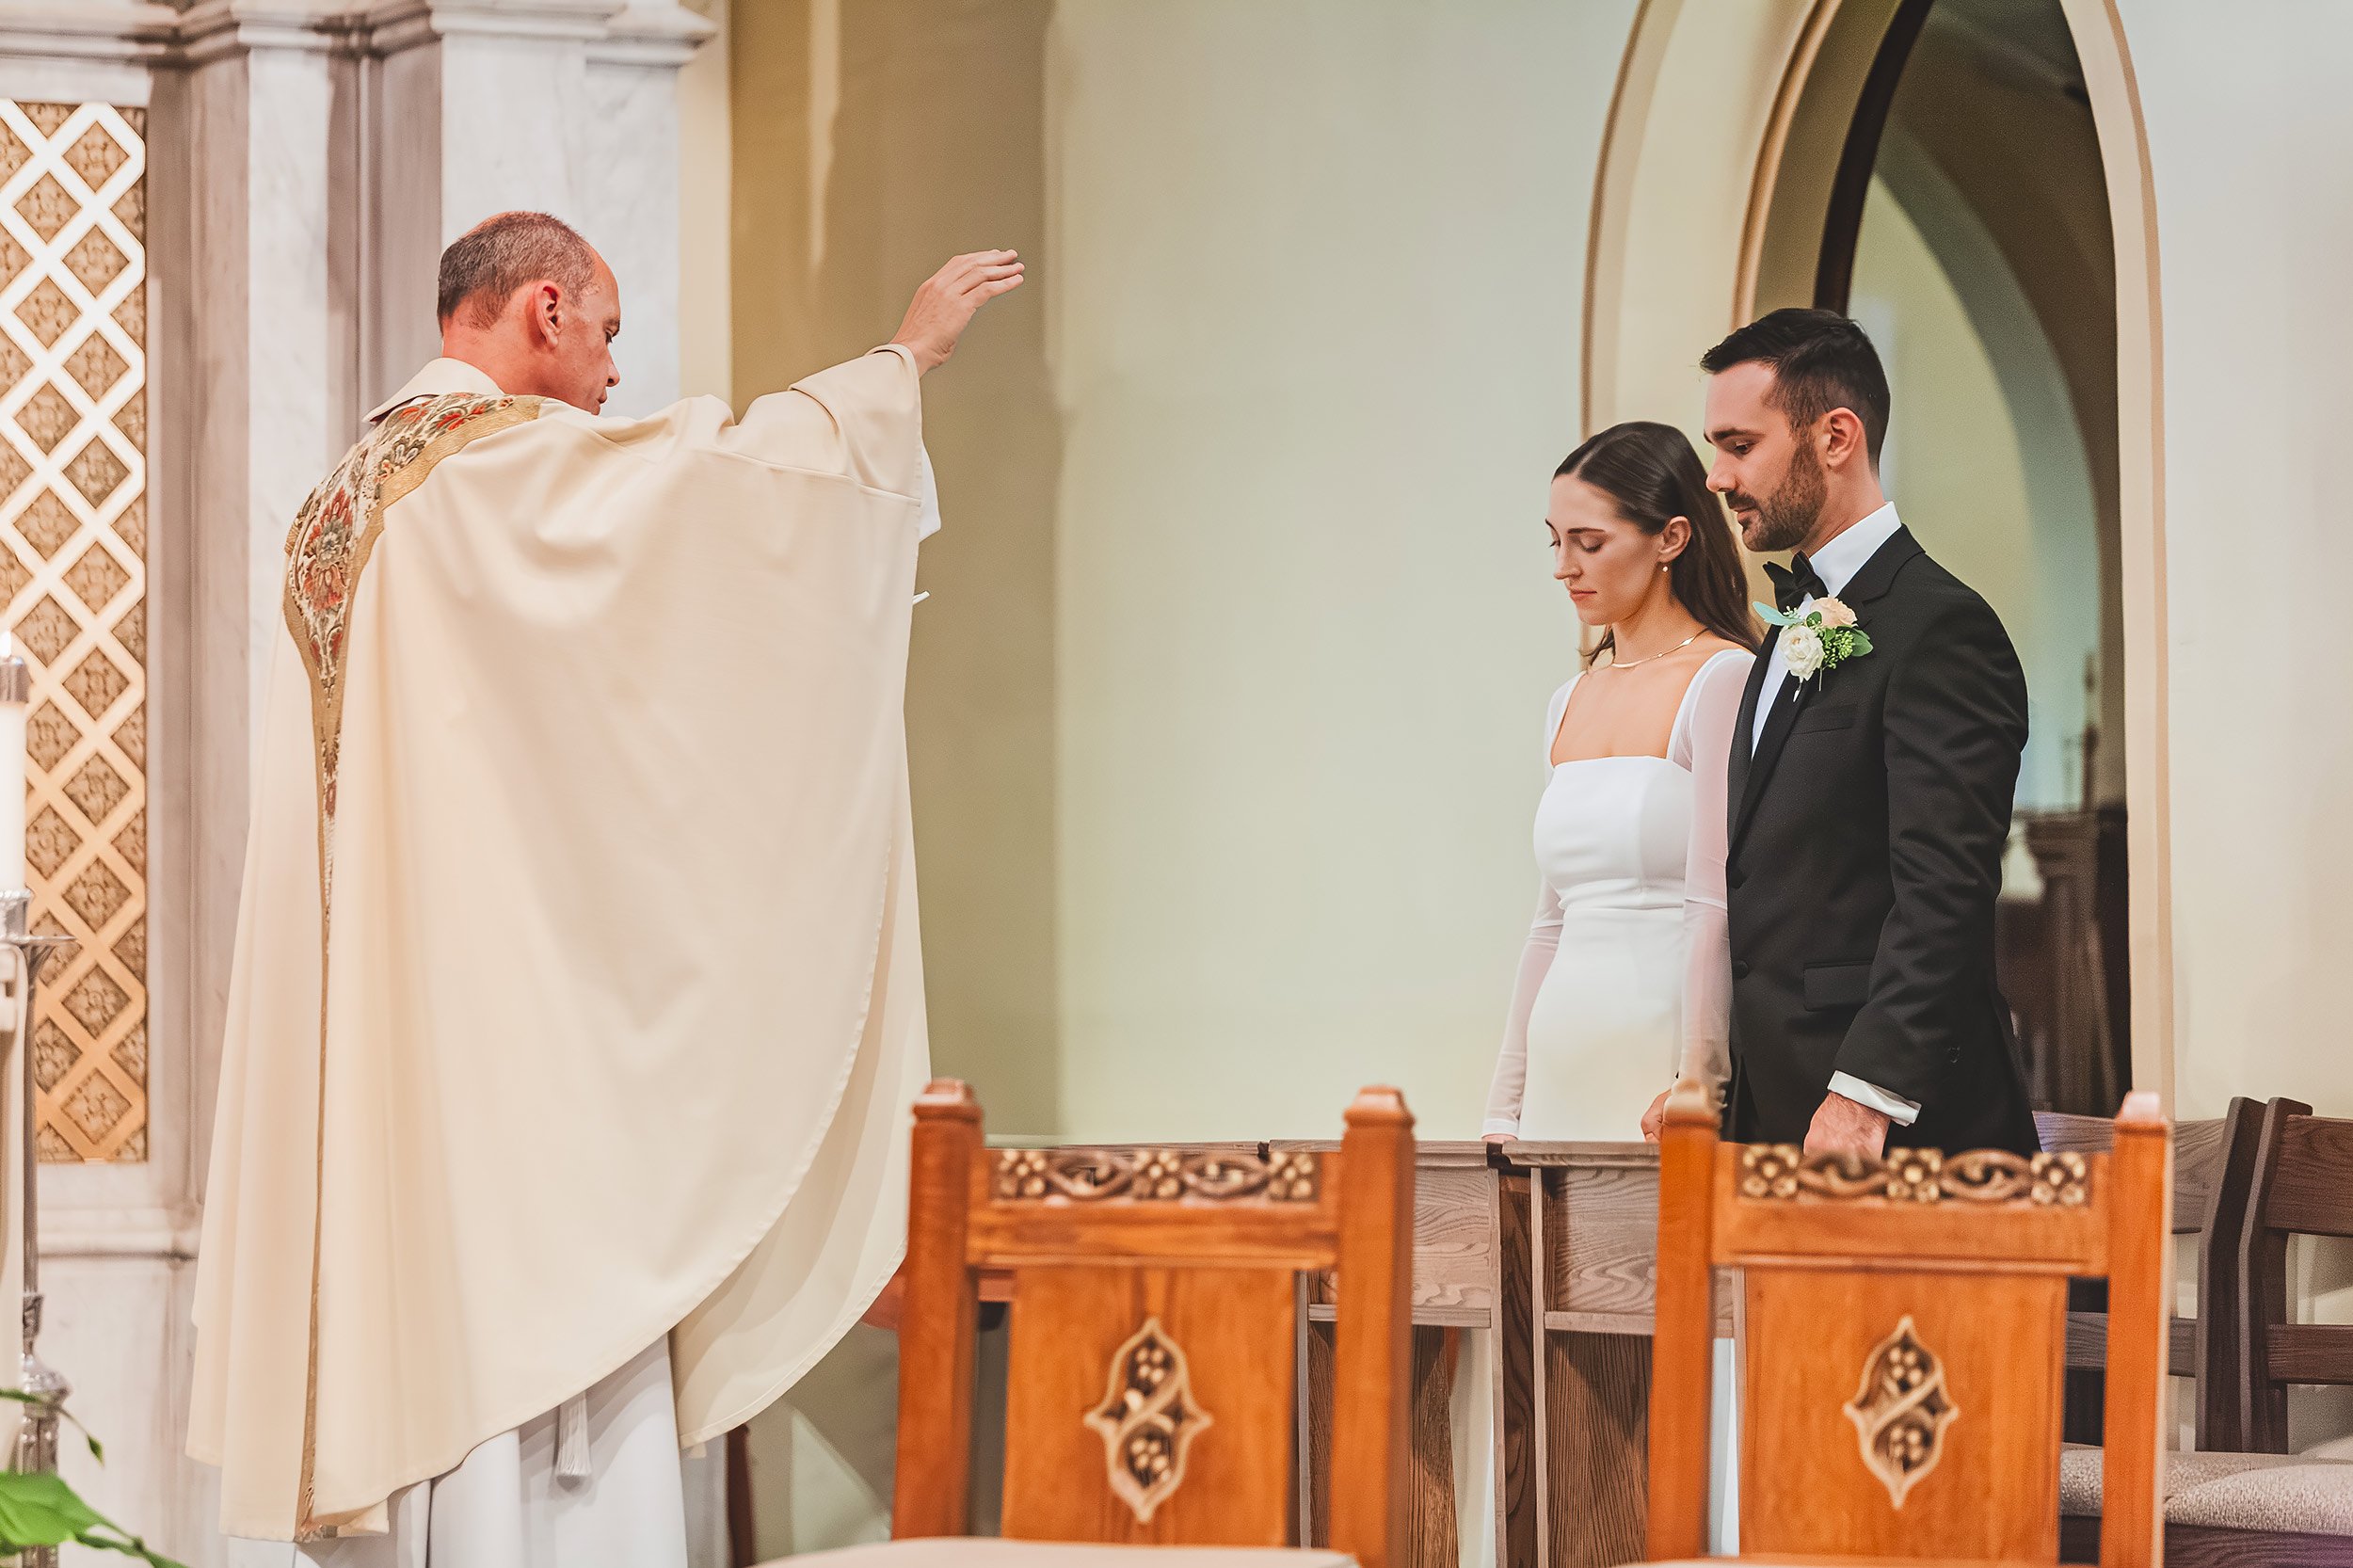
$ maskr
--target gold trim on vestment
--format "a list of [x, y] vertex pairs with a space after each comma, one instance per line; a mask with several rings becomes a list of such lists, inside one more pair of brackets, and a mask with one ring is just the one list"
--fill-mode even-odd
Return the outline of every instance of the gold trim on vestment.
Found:
[[289, 532], [283, 612], [311, 681], [314, 771], [317, 787], [320, 888], [320, 1048], [312, 1270], [303, 1441], [296, 1526], [296, 1540], [319, 1539], [336, 1532], [313, 1521], [318, 1339], [319, 1256], [322, 1241], [328, 959], [342, 717], [352, 620], [361, 579], [391, 505], [419, 487], [440, 461], [484, 436], [535, 420], [544, 408], [542, 399], [458, 393], [420, 400], [391, 411], [309, 497]]

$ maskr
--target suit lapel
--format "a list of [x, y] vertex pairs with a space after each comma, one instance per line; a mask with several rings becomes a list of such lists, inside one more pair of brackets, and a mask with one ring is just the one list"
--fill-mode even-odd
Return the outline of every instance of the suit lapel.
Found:
[[1733, 824], [1732, 842], [1737, 846], [1769, 782], [1798, 713], [1820, 681], [1819, 678], [1800, 683], [1791, 673], [1775, 695], [1742, 792], [1740, 810]]
[[[1824, 680], [1820, 676], [1801, 684], [1790, 676], [1778, 695], [1750, 761], [1746, 746], [1737, 744], [1730, 793], [1737, 805], [1731, 827], [1731, 844], [1736, 849], [1755, 810], [1800, 712]], [[1924, 552], [1908, 530], [1899, 526], [1835, 597], [1854, 608], [1878, 600], [1888, 592], [1900, 567]], [[1754, 715], [1780, 632], [1777, 628], [1760, 654], [1742, 708], [1742, 720], [1737, 742], [1753, 733]]]
[[1743, 817], [1747, 788], [1753, 767], [1755, 712], [1781, 629], [1769, 628], [1765, 641], [1752, 665], [1738, 712], [1729, 761], [1728, 785], [1728, 832], [1735, 832]]

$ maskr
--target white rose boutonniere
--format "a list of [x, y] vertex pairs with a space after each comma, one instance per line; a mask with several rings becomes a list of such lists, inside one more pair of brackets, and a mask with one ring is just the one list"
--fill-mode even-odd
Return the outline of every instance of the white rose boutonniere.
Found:
[[1823, 666], [1828, 652], [1822, 635], [1813, 625], [1799, 624], [1787, 628], [1782, 639], [1782, 645], [1788, 670], [1801, 681], [1812, 679]]
[[1872, 641], [1860, 627], [1854, 611], [1836, 599], [1819, 599], [1808, 609], [1797, 614], [1784, 613], [1760, 603], [1753, 606], [1764, 620], [1784, 629], [1781, 645], [1787, 666], [1795, 680], [1802, 682], [1833, 669], [1848, 660], [1871, 653]]

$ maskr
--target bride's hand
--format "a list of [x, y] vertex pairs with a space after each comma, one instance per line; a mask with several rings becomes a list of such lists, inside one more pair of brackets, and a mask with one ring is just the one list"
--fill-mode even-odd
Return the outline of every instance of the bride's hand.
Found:
[[1654, 1100], [1641, 1118], [1641, 1127], [1645, 1142], [1656, 1143], [1659, 1141], [1662, 1135], [1664, 1112], [1671, 1091], [1662, 1091]]
[[1506, 1144], [1514, 1141], [1514, 1135], [1502, 1133], [1487, 1133], [1483, 1135], [1483, 1142], [1490, 1146], [1498, 1146]]

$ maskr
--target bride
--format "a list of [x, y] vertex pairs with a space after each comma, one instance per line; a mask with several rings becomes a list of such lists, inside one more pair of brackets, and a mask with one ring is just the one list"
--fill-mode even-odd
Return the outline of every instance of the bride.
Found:
[[1735, 536], [1688, 438], [1664, 424], [1618, 424], [1585, 441], [1556, 471], [1547, 518], [1555, 571], [1585, 625], [1607, 628], [1586, 668], [1553, 694], [1546, 718], [1548, 777], [1533, 824], [1541, 888], [1494, 1075], [1483, 1131], [1488, 1140], [1632, 1141], [1658, 1092], [1679, 1076], [1700, 1077], [1720, 1094], [1728, 1071], [1730, 978], [1724, 890], [1726, 760], [1757, 640]]
[[[1541, 888], [1496, 1066], [1483, 1129], [1488, 1140], [1632, 1141], [1661, 1089], [1682, 1075], [1703, 1079], [1721, 1098], [1729, 1065], [1730, 959], [1724, 887], [1728, 755], [1757, 639], [1731, 526], [1688, 439], [1670, 425], [1637, 421], [1596, 434], [1561, 463], [1552, 482], [1548, 517], [1554, 568], [1585, 625], [1607, 628], [1587, 667], [1553, 695], [1546, 716], [1548, 776], [1533, 826]], [[1711, 1549], [1737, 1550], [1733, 1361], [1729, 1342], [1718, 1345], [1711, 1463]]]

